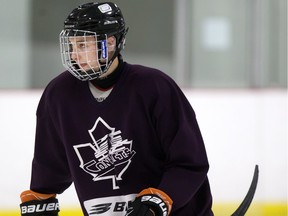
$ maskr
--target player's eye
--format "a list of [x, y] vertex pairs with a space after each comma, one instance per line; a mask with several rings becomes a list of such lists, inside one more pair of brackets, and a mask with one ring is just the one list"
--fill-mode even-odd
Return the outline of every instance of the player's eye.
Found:
[[86, 43], [84, 42], [79, 43], [77, 44], [78, 48], [83, 49], [87, 47]]

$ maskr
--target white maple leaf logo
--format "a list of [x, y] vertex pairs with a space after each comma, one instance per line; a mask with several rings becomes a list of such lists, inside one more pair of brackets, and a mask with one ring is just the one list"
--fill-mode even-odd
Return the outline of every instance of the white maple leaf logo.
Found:
[[[122, 176], [129, 166], [132, 158], [136, 152], [132, 148], [132, 141], [126, 140], [128, 139], [123, 140], [121, 135], [121, 131], [111, 127], [100, 117], [96, 121], [93, 127], [88, 132], [92, 140], [92, 143], [86, 143], [73, 146], [76, 153], [79, 159], [80, 163], [80, 167], [86, 172], [93, 176], [93, 181], [97, 181], [111, 179], [112, 181], [113, 189], [119, 189], [119, 185], [118, 187], [116, 182], [122, 180]], [[117, 173], [114, 171], [117, 166]]]

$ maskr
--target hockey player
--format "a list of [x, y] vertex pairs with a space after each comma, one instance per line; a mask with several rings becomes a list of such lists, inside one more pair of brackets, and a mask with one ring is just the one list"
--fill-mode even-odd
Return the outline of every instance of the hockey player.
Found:
[[34, 157], [32, 164], [32, 173], [30, 189], [21, 193], [21, 215], [48, 215], [53, 216], [58, 215], [59, 207], [56, 195], [65, 191], [73, 181], [84, 215], [161, 216], [213, 216], [211, 209], [212, 199], [207, 174], [209, 166], [204, 145], [194, 112], [184, 94], [173, 80], [161, 71], [143, 66], [130, 64], [124, 61], [120, 53], [124, 46], [127, 30], [121, 11], [114, 3], [105, 2], [103, 3], [86, 3], [73, 10], [65, 21], [63, 30], [60, 34], [60, 41], [62, 61], [67, 70], [52, 80], [44, 90], [37, 109], [37, 122]]

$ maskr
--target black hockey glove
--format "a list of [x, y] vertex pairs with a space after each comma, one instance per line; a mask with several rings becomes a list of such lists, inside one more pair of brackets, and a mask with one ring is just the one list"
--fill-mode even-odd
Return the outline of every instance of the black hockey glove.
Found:
[[58, 200], [54, 197], [56, 197], [56, 194], [45, 194], [37, 193], [33, 191], [29, 190], [22, 192], [20, 196], [22, 202], [20, 205], [21, 212], [21, 216], [58, 216], [59, 209], [59, 205]]
[[167, 216], [170, 214], [173, 202], [169, 196], [161, 190], [153, 188], [149, 188], [142, 191], [138, 194], [136, 198], [131, 204], [128, 209], [126, 216]]

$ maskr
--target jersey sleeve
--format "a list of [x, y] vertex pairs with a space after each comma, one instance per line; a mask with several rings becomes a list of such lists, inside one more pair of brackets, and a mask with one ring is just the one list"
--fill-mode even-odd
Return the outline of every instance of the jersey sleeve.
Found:
[[44, 91], [37, 108], [37, 118], [36, 127], [35, 144], [34, 155], [32, 163], [32, 174], [30, 188], [31, 190], [42, 193], [51, 193], [60, 194], [71, 185], [72, 181], [65, 153], [65, 149], [61, 139], [59, 135], [59, 130], [57, 126], [53, 120], [51, 113], [55, 114], [53, 108], [51, 108], [53, 105], [53, 101], [49, 100], [48, 96], [47, 91]]
[[154, 111], [157, 133], [161, 142], [162, 148], [166, 156], [165, 171], [163, 175], [162, 180], [158, 188], [166, 192], [173, 200], [172, 214], [186, 205], [192, 205], [192, 209], [196, 209], [195, 215], [202, 215], [200, 211], [207, 211], [204, 215], [208, 215], [211, 208], [211, 194], [207, 174], [209, 167], [207, 156], [203, 140], [197, 121], [195, 113], [189, 102], [181, 90], [173, 80], [156, 84], [157, 88], [157, 102]]

